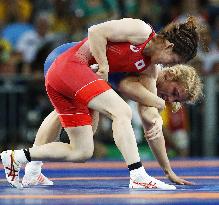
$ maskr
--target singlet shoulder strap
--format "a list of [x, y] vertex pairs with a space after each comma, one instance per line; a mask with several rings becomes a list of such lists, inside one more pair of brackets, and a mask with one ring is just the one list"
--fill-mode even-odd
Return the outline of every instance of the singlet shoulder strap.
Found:
[[148, 38], [144, 43], [144, 46], [152, 40], [152, 39], [156, 34], [153, 30], [152, 31]]

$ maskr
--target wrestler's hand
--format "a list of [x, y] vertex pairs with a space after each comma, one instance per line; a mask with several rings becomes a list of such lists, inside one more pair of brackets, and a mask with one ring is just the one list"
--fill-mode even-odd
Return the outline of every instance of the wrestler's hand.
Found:
[[159, 98], [158, 107], [157, 107], [159, 112], [161, 112], [165, 107], [165, 100], [164, 100], [161, 98]]
[[91, 67], [92, 71], [96, 73], [97, 72], [99, 68], [98, 64], [92, 64], [91, 66], [90, 64], [90, 69]]
[[96, 73], [96, 74], [106, 81], [108, 81], [108, 79], [109, 67], [100, 67], [99, 65], [99, 68]]
[[97, 64], [93, 64], [91, 65], [90, 66], [90, 67], [92, 70], [94, 72], [103, 79], [107, 81], [108, 81], [108, 73], [105, 72], [105, 70], [101, 70], [99, 69], [99, 65]]
[[195, 183], [190, 182], [179, 177], [171, 170], [170, 172], [165, 173], [166, 177], [168, 177], [169, 180], [177, 184], [182, 185], [192, 185]]

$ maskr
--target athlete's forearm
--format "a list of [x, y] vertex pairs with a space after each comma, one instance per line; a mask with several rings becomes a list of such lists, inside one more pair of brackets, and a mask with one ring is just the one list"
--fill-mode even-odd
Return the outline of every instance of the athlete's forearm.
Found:
[[146, 106], [156, 107], [158, 109], [163, 109], [163, 108], [165, 105], [164, 101], [155, 94], [154, 94], [151, 92], [144, 86], [139, 82], [136, 80], [130, 80], [130, 78], [128, 78], [126, 79], [121, 81], [119, 85], [119, 91], [130, 99], [139, 103]]
[[150, 128], [151, 129], [155, 122], [162, 123], [160, 114], [159, 114], [157, 109], [152, 107], [147, 107], [138, 104], [139, 114], [142, 120], [143, 126], [145, 133], [145, 137], [148, 142], [149, 145], [156, 158], [159, 163], [159, 164], [166, 174], [172, 171], [170, 164], [167, 154], [165, 145], [165, 141], [162, 130], [162, 126], [160, 123], [160, 128], [161, 128], [158, 134], [156, 133], [154, 134], [157, 134], [156, 139], [150, 140], [149, 138], [148, 140], [147, 132]]
[[170, 163], [168, 157], [165, 145], [165, 140], [162, 132], [161, 132], [159, 137], [153, 140], [147, 140], [150, 147], [160, 166], [166, 174], [167, 174], [172, 171]]

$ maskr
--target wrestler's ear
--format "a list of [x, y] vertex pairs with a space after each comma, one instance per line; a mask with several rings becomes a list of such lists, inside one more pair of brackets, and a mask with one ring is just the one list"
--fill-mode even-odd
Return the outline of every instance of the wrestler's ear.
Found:
[[175, 75], [173, 71], [171, 70], [166, 70], [164, 73], [164, 79], [167, 81], [172, 81], [174, 79], [174, 75]]
[[175, 45], [167, 40], [165, 40], [165, 49], [171, 49], [172, 50], [174, 46]]

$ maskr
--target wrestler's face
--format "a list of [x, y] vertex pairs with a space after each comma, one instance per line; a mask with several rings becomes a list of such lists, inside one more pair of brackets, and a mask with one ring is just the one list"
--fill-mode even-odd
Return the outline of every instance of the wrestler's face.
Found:
[[161, 64], [165, 66], [171, 66], [182, 63], [182, 61], [178, 55], [176, 53], [172, 52], [172, 49], [164, 49], [162, 50], [161, 50], [157, 58], [158, 58], [159, 65], [160, 64]]
[[157, 64], [163, 64], [164, 66], [168, 65], [169, 66], [177, 64], [183, 63], [183, 61], [181, 57], [177, 54], [174, 52], [173, 51], [173, 46], [175, 45], [166, 40], [158, 40], [154, 45], [153, 51], [151, 57], [151, 59], [152, 63]]
[[187, 94], [185, 89], [184, 86], [179, 83], [175, 81], [167, 80], [163, 80], [163, 81], [158, 83], [157, 86], [157, 92], [158, 96], [165, 100], [166, 101], [171, 103], [174, 102], [185, 102], [187, 99]]

